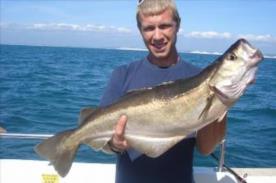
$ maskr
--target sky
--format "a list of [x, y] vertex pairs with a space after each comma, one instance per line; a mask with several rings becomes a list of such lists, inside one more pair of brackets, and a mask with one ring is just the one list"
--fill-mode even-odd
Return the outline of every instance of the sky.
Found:
[[[137, 5], [137, 0], [0, 0], [0, 44], [54, 46], [79, 47], [106, 48], [137, 49], [146, 49], [137, 28], [135, 16]], [[223, 53], [233, 42], [242, 37], [248, 39], [253, 45], [259, 48], [267, 55], [276, 55], [276, 1], [272, 0], [175, 0], [181, 17], [181, 28], [178, 34], [177, 47], [179, 51], [193, 52]]]

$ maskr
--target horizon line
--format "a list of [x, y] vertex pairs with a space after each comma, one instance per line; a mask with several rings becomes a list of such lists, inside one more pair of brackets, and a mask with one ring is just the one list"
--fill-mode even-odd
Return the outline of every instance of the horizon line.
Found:
[[[0, 43], [0, 45], [15, 46], [25, 46], [42, 47], [67, 48], [73, 48], [90, 49], [102, 49], [115, 50], [132, 51], [138, 51], [145, 52], [149, 51], [145, 48], [129, 47], [120, 47], [116, 48], [100, 47], [77, 46], [73, 46], [51, 45], [40, 45], [22, 44], [14, 44], [4, 43]], [[191, 51], [183, 50], [178, 51], [181, 53], [191, 54], [208, 55], [221, 55], [224, 53], [213, 51], [214, 52], [207, 51], [203, 51], [195, 50]], [[264, 56], [264, 58], [276, 59], [276, 55], [268, 54], [270, 53], [265, 53]]]

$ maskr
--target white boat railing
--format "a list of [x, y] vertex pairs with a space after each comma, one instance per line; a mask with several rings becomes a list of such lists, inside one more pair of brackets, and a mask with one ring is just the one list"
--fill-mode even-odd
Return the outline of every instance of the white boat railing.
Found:
[[219, 162], [218, 171], [221, 172], [223, 171], [224, 162], [225, 156], [225, 139], [223, 139], [220, 146], [220, 158]]
[[49, 138], [50, 137], [54, 135], [50, 134], [38, 134], [22, 133], [0, 133], [0, 138], [18, 139], [32, 139], [41, 140]]

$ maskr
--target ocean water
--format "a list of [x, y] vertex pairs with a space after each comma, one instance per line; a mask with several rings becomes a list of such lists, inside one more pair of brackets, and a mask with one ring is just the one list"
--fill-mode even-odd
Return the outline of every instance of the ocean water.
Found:
[[[0, 70], [0, 126], [6, 128], [9, 133], [21, 133], [52, 134], [69, 128], [73, 128], [77, 126], [78, 115], [81, 108], [97, 105], [112, 71], [116, 67], [139, 59], [145, 56], [147, 52], [120, 50], [96, 49], [22, 46], [1, 45]], [[234, 167], [276, 167], [276, 59], [265, 59], [259, 69], [256, 83], [248, 89], [245, 94], [229, 112], [226, 146], [226, 165]], [[21, 159], [41, 159], [34, 153], [33, 148], [41, 140], [11, 139], [0, 139], [0, 158]], [[106, 163], [115, 162], [115, 157], [94, 151], [86, 146], [81, 146], [75, 161], [86, 162], [97, 162]], [[212, 55], [188, 54], [182, 53], [182, 58], [201, 67], [205, 67], [218, 56]], [[211, 157], [195, 154], [195, 166], [216, 166], [217, 164]]]

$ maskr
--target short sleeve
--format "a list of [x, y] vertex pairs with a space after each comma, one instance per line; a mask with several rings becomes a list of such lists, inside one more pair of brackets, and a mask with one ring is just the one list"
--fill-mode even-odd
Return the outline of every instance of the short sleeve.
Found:
[[107, 106], [115, 102], [124, 94], [123, 90], [123, 86], [126, 79], [126, 74], [127, 70], [126, 66], [120, 66], [112, 72], [111, 77], [105, 89], [104, 93], [101, 98], [99, 106], [102, 107]]

